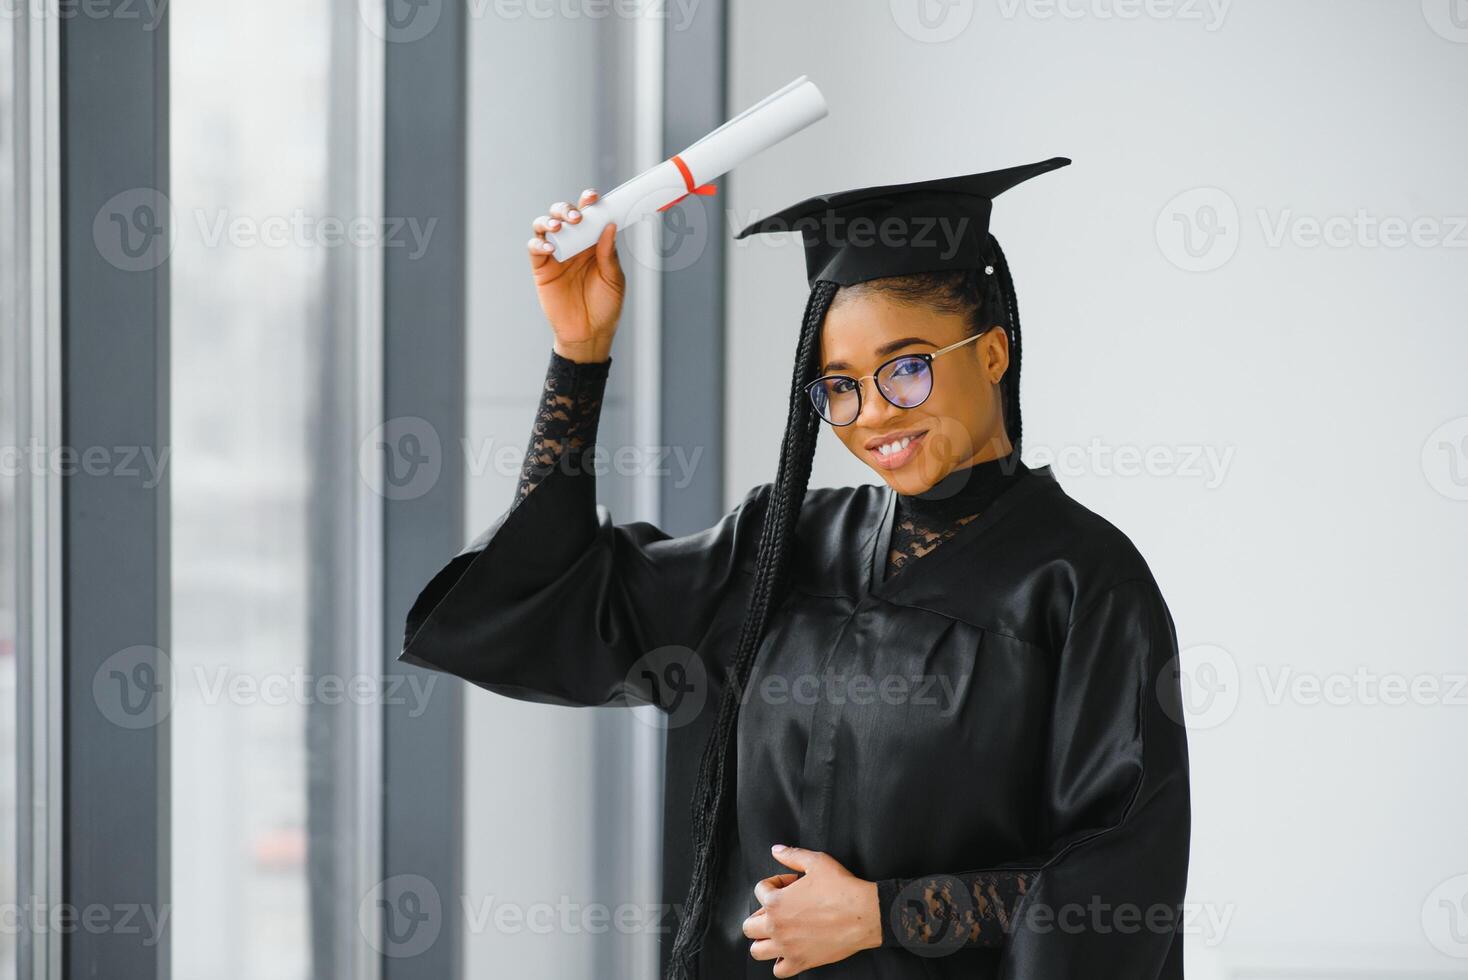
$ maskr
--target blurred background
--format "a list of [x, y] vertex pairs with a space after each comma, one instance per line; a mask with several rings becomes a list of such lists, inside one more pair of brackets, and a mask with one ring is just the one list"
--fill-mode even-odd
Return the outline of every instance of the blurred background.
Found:
[[[1002, 197], [992, 225], [1012, 264], [1024, 325], [1025, 458], [1130, 535], [1153, 567], [1178, 627], [1192, 764], [1193, 846], [1186, 915], [1188, 975], [1202, 980], [1468, 977], [1467, 664], [1463, 635], [1468, 576], [1468, 126], [1468, 5], [1461, 0], [804, 0], [252, 0], [15, 1], [0, 13], [0, 978], [221, 979], [472, 976], [653, 978], [687, 871], [685, 812], [699, 727], [665, 731], [652, 709], [573, 709], [518, 703], [395, 663], [404, 614], [418, 587], [510, 505], [551, 347], [524, 255], [532, 219], [588, 186], [609, 191], [801, 74], [821, 86], [830, 116], [618, 239], [630, 287], [599, 436], [609, 458], [598, 491], [616, 521], [649, 520], [676, 534], [705, 528], [775, 471], [785, 380], [806, 297], [804, 262], [794, 236], [729, 237], [746, 223], [814, 193], [1000, 168], [1065, 155], [1075, 164]], [[816, 457], [816, 486], [876, 482], [828, 433]]]

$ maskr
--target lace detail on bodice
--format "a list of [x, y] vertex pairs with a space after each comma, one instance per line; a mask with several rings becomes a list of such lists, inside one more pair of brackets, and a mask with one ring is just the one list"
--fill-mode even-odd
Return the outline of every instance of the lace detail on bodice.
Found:
[[926, 491], [916, 495], [899, 494], [896, 501], [887, 560], [887, 577], [897, 574], [913, 560], [926, 555], [957, 534], [963, 527], [976, 519], [1011, 486], [1029, 472], [1015, 453], [1007, 456], [977, 463], [952, 471]]
[[909, 514], [904, 517], [894, 517], [887, 567], [888, 578], [902, 570], [909, 560], [922, 557], [942, 543], [954, 536], [961, 527], [978, 517], [979, 512], [953, 519], [945, 525], [936, 526], [915, 515]]

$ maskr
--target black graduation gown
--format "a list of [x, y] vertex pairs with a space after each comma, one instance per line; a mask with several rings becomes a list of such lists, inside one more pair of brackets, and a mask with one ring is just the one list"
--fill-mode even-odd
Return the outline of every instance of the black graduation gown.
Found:
[[[700, 961], [701, 978], [768, 978], [773, 964], [751, 959], [742, 921], [758, 907], [752, 888], [762, 878], [787, 871], [768, 851], [774, 842], [827, 851], [859, 877], [884, 883], [977, 869], [1034, 869], [1000, 947], [887, 945], [805, 973], [824, 978], [1008, 978], [1012, 980], [1182, 977], [1179, 906], [1184, 895], [1190, 826], [1187, 745], [1180, 723], [1175, 626], [1147, 564], [1123, 533], [1064, 493], [1048, 467], [1040, 467], [930, 553], [889, 579], [883, 575], [894, 512], [895, 492], [877, 485], [809, 490], [800, 516], [788, 600], [774, 613], [759, 651], [737, 730], [737, 837], [716, 890], [712, 924]], [[692, 704], [714, 712], [747, 604], [768, 483], [756, 487], [712, 528], [677, 538], [644, 521], [615, 525], [600, 505], [593, 544], [570, 560], [545, 554], [558, 515], [564, 515], [571, 479], [557, 469], [430, 581], [410, 612], [403, 661], [443, 671], [510, 698], [569, 705], [660, 703], [673, 721]]]

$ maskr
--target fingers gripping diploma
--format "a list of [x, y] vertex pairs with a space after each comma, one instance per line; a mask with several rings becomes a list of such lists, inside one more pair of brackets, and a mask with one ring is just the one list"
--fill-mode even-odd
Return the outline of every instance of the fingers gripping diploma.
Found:
[[772, 961], [775, 978], [794, 977], [803, 971], [844, 959], [861, 950], [882, 945], [876, 883], [857, 878], [832, 856], [823, 852], [776, 844], [772, 848], [773, 857], [796, 872], [776, 875], [759, 881], [753, 889], [761, 907], [743, 922], [744, 935], [752, 940], [751, 955], [755, 960]]

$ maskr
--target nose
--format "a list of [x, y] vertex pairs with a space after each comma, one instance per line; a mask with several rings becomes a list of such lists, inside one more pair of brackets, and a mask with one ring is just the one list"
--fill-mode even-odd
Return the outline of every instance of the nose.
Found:
[[[879, 428], [888, 422], [895, 414], [905, 410], [893, 404], [878, 390], [875, 376], [868, 376], [858, 380], [858, 384], [863, 385], [862, 392], [861, 407], [855, 423], [872, 428]], [[868, 380], [872, 383], [870, 388], [865, 387]]]

